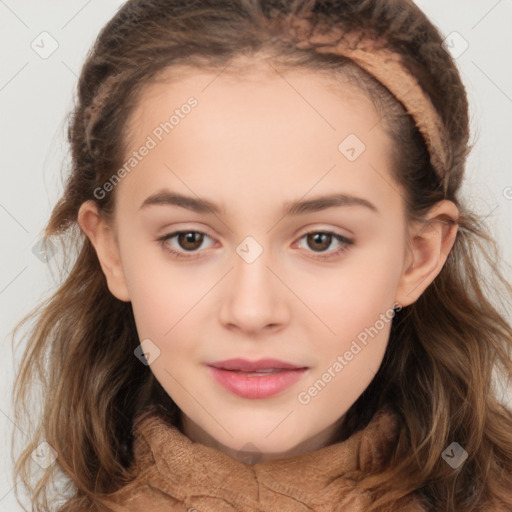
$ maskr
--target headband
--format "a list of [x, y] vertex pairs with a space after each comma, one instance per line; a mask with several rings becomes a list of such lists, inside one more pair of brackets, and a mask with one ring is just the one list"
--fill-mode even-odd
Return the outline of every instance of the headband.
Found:
[[294, 38], [295, 45], [299, 48], [311, 48], [320, 53], [330, 53], [347, 57], [387, 88], [404, 107], [409, 115], [413, 118], [416, 126], [423, 137], [430, 155], [430, 159], [435, 171], [446, 191], [448, 181], [449, 161], [450, 151], [446, 144], [449, 139], [446, 133], [444, 125], [430, 98], [424, 91], [416, 79], [405, 66], [400, 55], [391, 51], [384, 47], [383, 43], [356, 33], [344, 33], [339, 29], [324, 33], [311, 34], [306, 32], [311, 30], [310, 25], [303, 20], [292, 17], [289, 21], [288, 30]]

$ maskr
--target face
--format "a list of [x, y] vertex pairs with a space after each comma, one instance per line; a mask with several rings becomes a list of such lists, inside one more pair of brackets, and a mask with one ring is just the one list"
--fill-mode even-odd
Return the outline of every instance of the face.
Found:
[[[183, 412], [184, 431], [188, 436], [238, 458], [250, 451], [258, 453], [258, 461], [305, 453], [327, 445], [344, 414], [368, 386], [380, 366], [387, 345], [395, 301], [407, 263], [405, 204], [391, 173], [391, 143], [370, 100], [350, 85], [310, 71], [289, 71], [279, 76], [260, 64], [247, 74], [186, 72], [179, 81], [169, 78], [145, 90], [130, 120], [126, 171], [115, 187], [116, 203], [113, 227], [127, 296], [121, 298], [132, 302], [138, 333], [149, 359], [151, 371]], [[268, 358], [280, 361], [263, 364], [257, 373], [230, 369], [212, 369], [211, 364], [238, 358], [253, 362]], [[283, 369], [284, 362], [296, 369]]]

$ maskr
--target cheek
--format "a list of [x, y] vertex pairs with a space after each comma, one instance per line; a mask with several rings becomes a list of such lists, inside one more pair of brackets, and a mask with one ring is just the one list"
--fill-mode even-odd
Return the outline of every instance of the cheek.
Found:
[[148, 244], [144, 247], [136, 247], [135, 241], [138, 235], [126, 233], [119, 240], [122, 257], [123, 268], [138, 331], [139, 337], [160, 340], [165, 338], [166, 333], [172, 332], [173, 327], [186, 312], [197, 299], [198, 291], [191, 282], [186, 283], [182, 273], [167, 262], [163, 250], [155, 244]]
[[360, 262], [361, 266], [355, 265], [347, 272], [340, 272], [339, 279], [330, 281], [324, 288], [328, 293], [317, 296], [316, 308], [321, 312], [320, 316], [329, 329], [321, 326], [322, 336], [318, 335], [319, 324], [315, 324], [316, 329], [310, 331], [310, 339], [315, 340], [312, 352], [318, 358], [314, 373], [298, 394], [297, 399], [300, 404], [306, 406], [304, 410], [309, 412], [313, 407], [324, 420], [334, 421], [351, 407], [372, 381], [382, 362], [388, 343], [390, 330], [394, 315], [393, 307], [397, 273], [390, 269], [387, 262], [384, 258], [378, 265], [374, 265], [371, 270]]
[[136, 275], [132, 275], [129, 286], [134, 314], [138, 331], [140, 336], [163, 340], [170, 338], [175, 330], [179, 329], [180, 324], [191, 311], [204, 293], [201, 287], [197, 286], [197, 281], [192, 282], [188, 279], [185, 283], [176, 272], [158, 272], [156, 268], [152, 270], [138, 271]]
[[331, 271], [315, 272], [306, 279], [298, 280], [295, 289], [300, 296], [307, 298], [308, 304], [334, 333], [333, 341], [342, 339], [346, 341], [356, 336], [359, 332], [372, 325], [379, 319], [381, 314], [388, 312], [393, 306], [403, 267], [403, 246], [400, 238], [390, 243], [384, 238], [380, 241], [367, 248], [356, 250]]
[[140, 340], [150, 338], [167, 356], [171, 345], [173, 352], [191, 352], [195, 347], [194, 340], [198, 337], [206, 319], [204, 315], [211, 312], [216, 305], [212, 301], [212, 291], [225, 273], [226, 269], [207, 265], [189, 266], [185, 264], [181, 266], [170, 260], [164, 250], [159, 247], [149, 247], [144, 251], [129, 252], [128, 246], [123, 264], [137, 329]]
[[[309, 295], [310, 304], [323, 320], [324, 326], [315, 325], [316, 329], [310, 332], [310, 338], [315, 341], [314, 353], [318, 356], [318, 364], [313, 375], [299, 400], [301, 404], [313, 404], [320, 409], [329, 409], [331, 403], [338, 403], [336, 411], [332, 411], [334, 419], [339, 412], [348, 409], [372, 381], [381, 363], [387, 347], [391, 325], [394, 316], [393, 307], [396, 289], [402, 270], [402, 240], [398, 238], [391, 244], [384, 238], [378, 243], [372, 244], [371, 250], [360, 250], [345, 260], [334, 274], [324, 276], [323, 281], [311, 279], [308, 285], [315, 293]], [[319, 328], [323, 334], [319, 336]]]

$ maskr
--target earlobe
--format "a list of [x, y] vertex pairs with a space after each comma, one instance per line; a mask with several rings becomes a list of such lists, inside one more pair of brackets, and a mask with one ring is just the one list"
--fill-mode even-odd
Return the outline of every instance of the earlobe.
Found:
[[78, 222], [81, 228], [91, 242], [95, 249], [103, 272], [106, 278], [109, 289], [114, 296], [122, 301], [129, 302], [130, 300], [120, 256], [118, 244], [113, 229], [99, 213], [96, 205], [92, 199], [83, 203], [80, 208], [78, 214]]
[[453, 202], [445, 200], [436, 204], [431, 210], [422, 224], [411, 227], [409, 257], [403, 271], [397, 291], [396, 301], [404, 306], [414, 303], [434, 280], [440, 272], [455, 242], [458, 226], [458, 209]]

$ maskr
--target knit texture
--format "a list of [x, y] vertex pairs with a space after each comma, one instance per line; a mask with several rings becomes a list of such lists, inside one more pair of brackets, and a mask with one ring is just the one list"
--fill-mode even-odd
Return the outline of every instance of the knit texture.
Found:
[[[189, 512], [249, 512], [261, 511], [270, 512], [329, 511], [364, 512], [371, 501], [371, 496], [356, 489], [356, 484], [365, 475], [379, 470], [396, 441], [397, 420], [393, 413], [386, 409], [378, 412], [367, 426], [347, 439], [315, 451], [289, 458], [261, 462], [251, 465], [237, 460], [217, 450], [191, 440], [154, 411], [147, 411], [135, 421], [134, 461], [137, 473], [137, 479], [108, 497], [108, 506], [115, 512], [149, 511], [156, 512], [172, 511]], [[418, 497], [412, 494], [394, 503], [393, 512], [426, 512]]]

